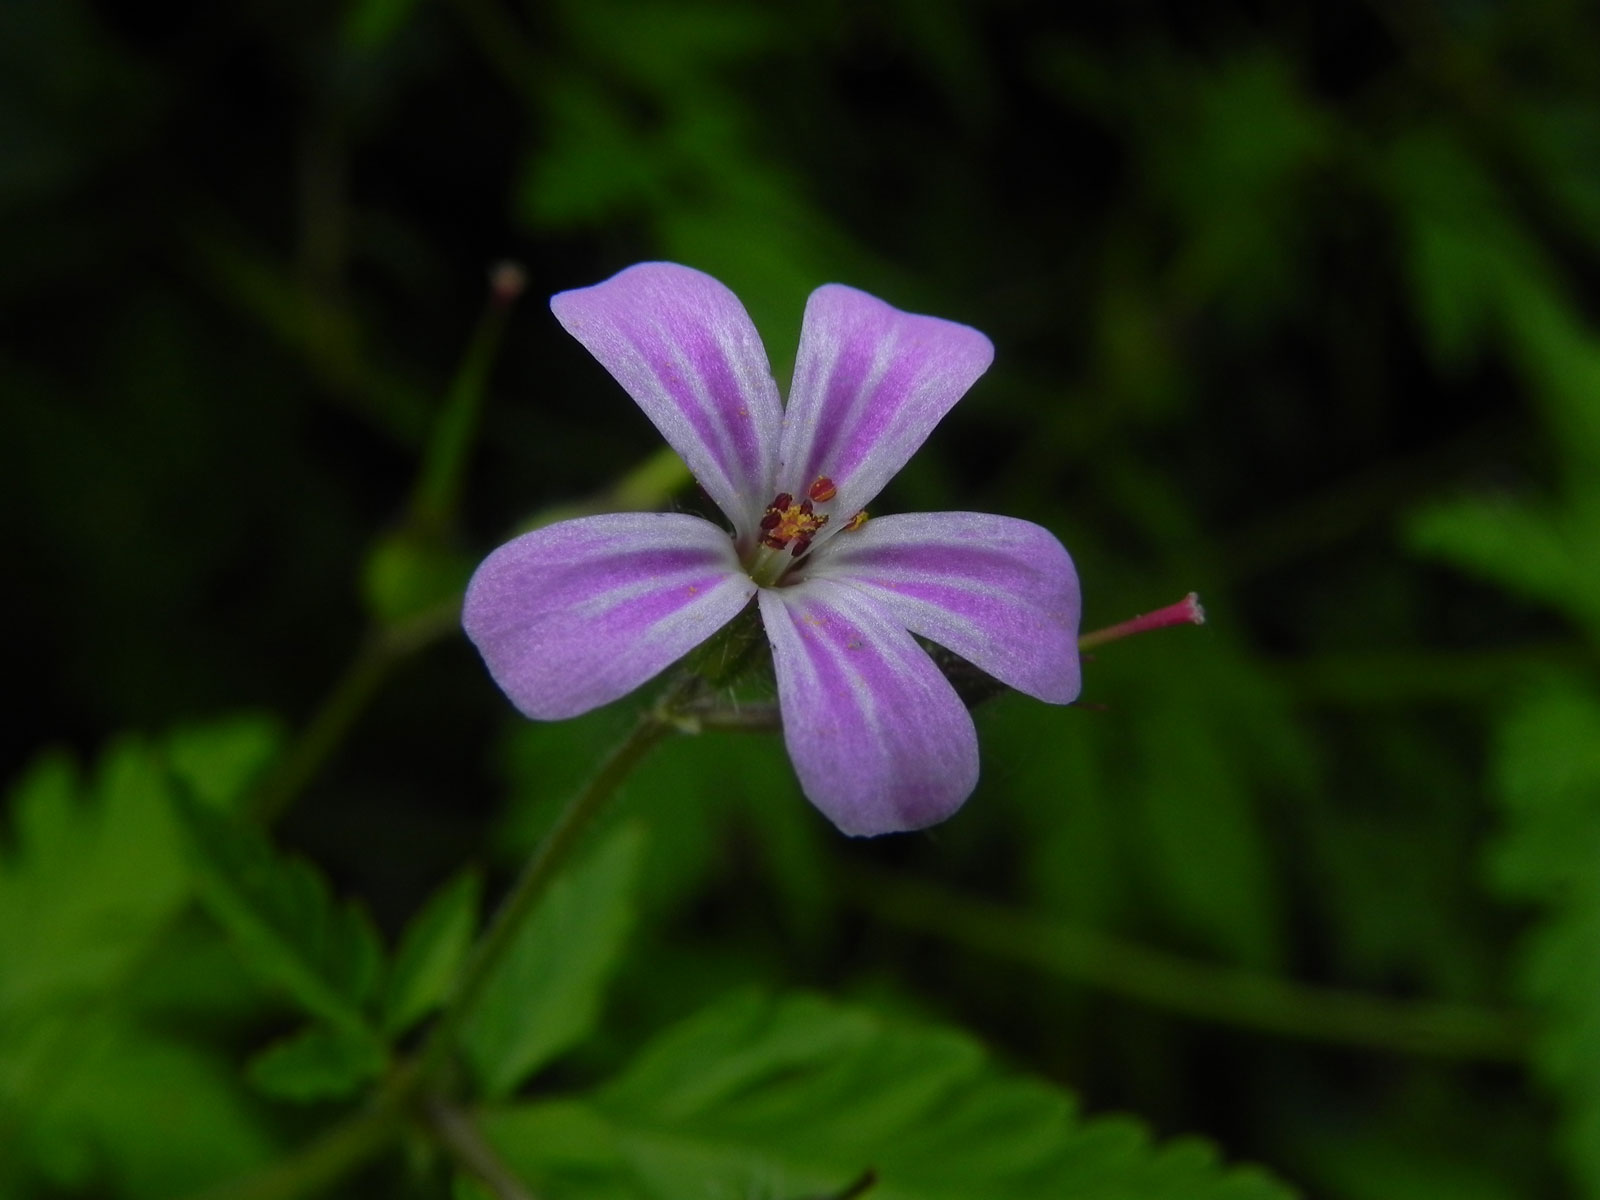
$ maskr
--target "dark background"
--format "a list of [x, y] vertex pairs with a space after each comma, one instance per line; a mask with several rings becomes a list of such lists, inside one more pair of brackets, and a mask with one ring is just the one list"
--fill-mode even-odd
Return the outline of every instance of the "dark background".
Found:
[[[878, 506], [1003, 511], [1048, 525], [1076, 556], [1090, 629], [1199, 591], [1212, 621], [1099, 651], [1078, 710], [1006, 697], [979, 710], [985, 782], [957, 819], [922, 836], [847, 844], [803, 804], [775, 738], [713, 735], [663, 751], [625, 801], [658, 827], [647, 920], [615, 1007], [618, 1043], [736, 981], [792, 982], [965, 1022], [1016, 1064], [1169, 1132], [1203, 1132], [1320, 1195], [1388, 1200], [1600, 1194], [1582, 1122], [1600, 1110], [1600, 1066], [1579, 1037], [1527, 1043], [1530, 1028], [1600, 1028], [1600, 993], [1550, 982], [1526, 957], [1587, 920], [1586, 867], [1496, 869], [1517, 838], [1529, 760], [1559, 779], [1573, 745], [1516, 740], [1528, 696], [1592, 694], [1600, 616], [1600, 343], [1592, 324], [1600, 253], [1600, 19], [1583, 3], [880, 3], [389, 0], [203, 6], [11, 0], [0, 11], [0, 387], [9, 431], [3, 520], [12, 704], [0, 735], [11, 774], [47, 745], [90, 757], [116, 731], [164, 731], [218, 713], [268, 713], [292, 731], [313, 714], [374, 623], [407, 605], [373, 580], [374, 548], [407, 541], [449, 582], [532, 513], [602, 490], [659, 444], [622, 392], [549, 317], [544, 297], [654, 257], [709, 270], [742, 296], [786, 380], [808, 290], [835, 280], [986, 331], [997, 361]], [[521, 725], [453, 632], [400, 661], [285, 815], [280, 831], [393, 928], [462, 860], [509, 864], [625, 716]], [[425, 530], [406, 523], [417, 463], [486, 304], [485, 271], [502, 257], [524, 264], [529, 288], [507, 323], [457, 507]], [[964, 934], [955, 913], [976, 896], [1006, 905], [1011, 929], [1066, 931], [1053, 964]], [[1405, 1022], [1436, 1030], [1442, 1003], [1483, 1021], [1442, 1051]], [[1600, 829], [1600, 770], [1572, 790], [1580, 841]], [[908, 875], [937, 889], [937, 901], [894, 902]], [[1263, 978], [1326, 989], [1250, 998]]]

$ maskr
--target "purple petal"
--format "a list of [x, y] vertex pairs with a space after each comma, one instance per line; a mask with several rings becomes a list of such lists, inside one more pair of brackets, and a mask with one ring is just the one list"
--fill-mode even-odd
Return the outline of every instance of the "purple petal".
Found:
[[729, 518], [741, 539], [753, 536], [756, 522], [775, 493], [772, 480], [782, 408], [763, 345], [745, 309], [729, 289], [704, 273], [671, 263], [644, 263], [629, 268], [596, 286], [555, 294], [550, 305], [559, 322], [598, 359], [632, 397], [693, 472], [700, 485]]
[[785, 742], [805, 793], [845, 834], [872, 835], [924, 827], [949, 817], [970, 794], [978, 778], [978, 751], [973, 721], [946, 678], [896, 620], [860, 592], [830, 581], [811, 581], [794, 587], [760, 591], [759, 603], [774, 657]]
[[813, 291], [806, 309], [779, 451], [778, 489], [801, 495], [818, 476], [831, 478], [839, 490], [830, 510], [845, 519], [866, 506], [926, 439], [932, 429], [991, 363], [994, 350], [987, 337], [972, 328], [941, 319], [904, 313], [865, 293], [833, 283]]
[[575, 716], [626, 695], [718, 631], [746, 605], [756, 586], [741, 572], [728, 534], [705, 520], [684, 514], [609, 514], [567, 521], [528, 533], [496, 549], [479, 567], [468, 586], [463, 609], [463, 628], [481, 653], [495, 681], [524, 715], [542, 721]]
[[1081, 684], [1077, 639], [1081, 601], [1078, 578], [1068, 553], [1051, 533], [1034, 523], [989, 514], [949, 512], [894, 515], [870, 519], [859, 530], [844, 532], [827, 544], [808, 573], [808, 578], [836, 580], [858, 588], [912, 632], [944, 646], [1010, 686], [1047, 702], [1068, 703], [1078, 696]]

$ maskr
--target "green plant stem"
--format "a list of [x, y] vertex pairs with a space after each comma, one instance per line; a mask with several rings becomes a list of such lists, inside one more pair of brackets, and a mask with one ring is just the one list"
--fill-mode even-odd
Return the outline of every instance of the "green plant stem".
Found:
[[419, 1058], [419, 1079], [425, 1083], [436, 1077], [448, 1062], [463, 1024], [523, 924], [579, 844], [583, 836], [629, 773], [674, 727], [668, 711], [685, 686], [679, 684], [666, 699], [642, 715], [629, 734], [612, 750], [588, 784], [569, 802], [525, 866], [466, 964], [452, 999], [433, 1028]]
[[[442, 1138], [447, 1131], [466, 1137], [459, 1125], [446, 1130], [438, 1124], [440, 1098], [433, 1092], [449, 1065], [462, 1026], [521, 927], [620, 785], [651, 749], [678, 726], [673, 707], [700, 684], [691, 675], [670, 688], [664, 698], [641, 716], [627, 736], [607, 756], [587, 785], [572, 798], [524, 867], [468, 961], [455, 992], [416, 1058], [402, 1065], [371, 1105], [298, 1153], [251, 1177], [206, 1193], [201, 1200], [294, 1200], [337, 1182], [390, 1145], [412, 1121], [421, 1120], [433, 1135]], [[458, 1139], [451, 1152], [464, 1152], [467, 1143]], [[526, 1197], [526, 1192], [500, 1194]]]
[[453, 599], [433, 609], [367, 637], [278, 764], [253, 793], [246, 804], [251, 817], [267, 825], [281, 817], [337, 749], [397, 664], [457, 627], [459, 601]]
[[1393, 1052], [1474, 1060], [1523, 1061], [1529, 1030], [1517, 1016], [1467, 1005], [1393, 1000], [1353, 991], [1304, 985], [1259, 972], [1203, 963], [885, 872], [855, 874], [847, 883], [855, 903], [879, 919], [1180, 1015], [1293, 1038]]
[[[449, 527], [457, 510], [462, 483], [492, 369], [515, 297], [493, 285], [471, 341], [437, 416], [424, 453], [411, 503], [411, 523], [419, 529], [435, 534]], [[515, 271], [520, 291], [521, 269], [505, 263], [495, 270]]]
[[[271, 771], [248, 802], [248, 810], [257, 819], [270, 825], [289, 809], [360, 718], [392, 671], [404, 660], [458, 629], [460, 597], [453, 597], [431, 609], [371, 634], [363, 643], [286, 751], [277, 768]], [[670, 448], [647, 457], [607, 489], [584, 501], [543, 510], [522, 528], [532, 529], [577, 516], [616, 511], [646, 511], [662, 507], [690, 479], [686, 468]]]
[[427, 1104], [425, 1114], [430, 1131], [461, 1167], [475, 1177], [499, 1200], [537, 1200], [483, 1136], [471, 1114], [465, 1110], [442, 1100], [435, 1100]]

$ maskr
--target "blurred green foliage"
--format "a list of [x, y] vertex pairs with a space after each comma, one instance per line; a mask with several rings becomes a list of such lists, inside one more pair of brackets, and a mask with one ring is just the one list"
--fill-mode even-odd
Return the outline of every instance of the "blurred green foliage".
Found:
[[[0, 1192], [8, 1196], [176, 1196], [267, 1165], [337, 1121], [449, 995], [482, 911], [629, 718], [625, 710], [543, 727], [517, 721], [451, 627], [451, 597], [469, 563], [533, 516], [664, 503], [682, 481], [622, 393], [546, 316], [541, 297], [653, 257], [712, 271], [745, 299], [783, 379], [809, 289], [837, 279], [989, 332], [997, 363], [881, 501], [884, 510], [979, 508], [1043, 522], [1074, 551], [1092, 627], [1199, 589], [1213, 623], [1098, 651], [1076, 710], [1004, 697], [978, 710], [985, 777], [959, 817], [923, 836], [847, 844], [804, 804], [776, 738], [717, 732], [671, 740], [626, 786], [607, 833], [563, 885], [469, 1036], [480, 1085], [511, 1100], [483, 1122], [491, 1143], [554, 1196], [685, 1195], [705, 1175], [755, 1196], [830, 1195], [878, 1165], [885, 1195], [1060, 1195], [1106, 1153], [1125, 1195], [1252, 1196], [1276, 1187], [1071, 1111], [1131, 1110], [1161, 1134], [1199, 1133], [1318, 1196], [1379, 1200], [1600, 1195], [1600, 338], [1594, 318], [1600, 269], [1600, 16], [1578, 2], [1095, 6], [896, 0], [874, 5], [462, 0], [220, 6], [17, 0], [0, 10], [0, 381], [15, 448], [0, 516], [12, 563], [10, 786], [0, 838]], [[448, 1168], [425, 1150], [349, 1182], [350, 1194], [446, 1194]], [[529, 299], [496, 321], [484, 272], [507, 255], [526, 264]], [[854, 1133], [823, 1119], [842, 1095], [863, 1106]], [[917, 1145], [948, 1153], [946, 1176], [923, 1180]], [[746, 1073], [715, 1076], [713, 1049]]]

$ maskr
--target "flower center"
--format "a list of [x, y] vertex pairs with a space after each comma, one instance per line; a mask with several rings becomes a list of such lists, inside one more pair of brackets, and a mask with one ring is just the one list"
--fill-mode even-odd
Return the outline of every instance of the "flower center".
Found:
[[[813, 501], [808, 497], [796, 505], [791, 494], [781, 492], [767, 508], [759, 526], [763, 532], [762, 544], [774, 550], [781, 550], [793, 543], [792, 556], [798, 558], [808, 549], [813, 537], [829, 520], [828, 515], [818, 515], [814, 513]], [[814, 484], [812, 491], [818, 490]]]
[[[830, 478], [821, 475], [809, 487], [805, 496], [798, 501], [788, 492], [779, 493], [767, 507], [759, 523], [760, 542], [745, 564], [751, 578], [764, 588], [778, 585], [809, 551], [815, 536], [830, 521], [830, 514], [816, 512], [816, 505], [829, 503], [837, 494], [837, 488]], [[846, 531], [859, 528], [866, 518], [865, 512], [855, 515], [845, 526]]]

